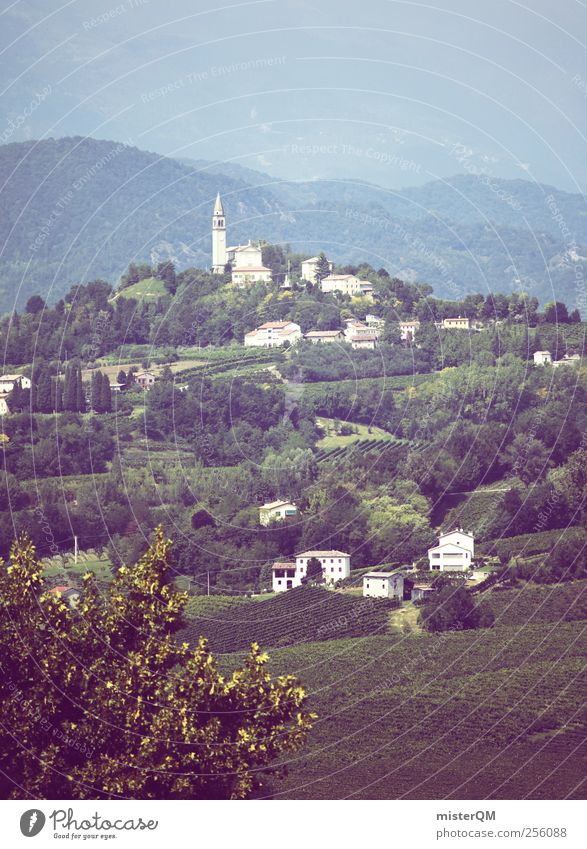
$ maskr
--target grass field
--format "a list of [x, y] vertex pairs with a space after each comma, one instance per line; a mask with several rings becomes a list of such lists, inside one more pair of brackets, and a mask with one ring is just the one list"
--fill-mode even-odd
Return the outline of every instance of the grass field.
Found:
[[133, 298], [147, 300], [152, 300], [170, 294], [165, 287], [164, 282], [156, 278], [150, 277], [141, 280], [134, 284], [117, 292], [111, 300], [113, 301], [120, 297], [127, 298]]
[[374, 426], [370, 426], [341, 421], [341, 425], [348, 425], [353, 427], [358, 432], [347, 435], [340, 435], [335, 432], [334, 424], [335, 420], [320, 416], [316, 418], [318, 424], [323, 430], [326, 435], [315, 444], [317, 448], [326, 450], [342, 446], [346, 446], [359, 440], [365, 440], [369, 439], [378, 440], [387, 439], [392, 440], [396, 439], [393, 435], [381, 428]]

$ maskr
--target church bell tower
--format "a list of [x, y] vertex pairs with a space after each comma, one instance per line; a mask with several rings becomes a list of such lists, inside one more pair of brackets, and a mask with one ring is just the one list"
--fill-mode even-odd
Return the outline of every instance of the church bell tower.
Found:
[[212, 263], [211, 272], [217, 274], [223, 274], [227, 259], [226, 246], [226, 224], [225, 215], [219, 192], [215, 202], [212, 220]]

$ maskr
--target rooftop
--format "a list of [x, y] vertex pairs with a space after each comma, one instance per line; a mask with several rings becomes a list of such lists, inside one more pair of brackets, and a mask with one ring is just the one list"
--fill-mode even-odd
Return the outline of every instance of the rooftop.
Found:
[[336, 550], [311, 550], [309, 551], [305, 551], [296, 555], [297, 558], [302, 557], [318, 557], [316, 558], [325, 557], [350, 557], [350, 554]]
[[293, 502], [286, 500], [277, 500], [272, 502], [266, 503], [261, 506], [261, 509], [273, 509], [282, 505], [289, 504], [293, 504]]

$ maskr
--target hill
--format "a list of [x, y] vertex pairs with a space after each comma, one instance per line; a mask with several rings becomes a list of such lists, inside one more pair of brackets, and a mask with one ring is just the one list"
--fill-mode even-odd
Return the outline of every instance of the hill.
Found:
[[436, 295], [453, 298], [474, 291], [525, 289], [544, 301], [556, 297], [576, 306], [575, 267], [587, 253], [585, 238], [585, 198], [521, 180], [490, 182], [470, 174], [397, 192], [353, 180], [317, 180], [307, 183], [287, 183], [235, 165], [174, 160], [114, 142], [77, 137], [0, 145], [0, 240], [3, 247], [0, 263], [0, 311], [22, 304], [37, 291], [53, 303], [74, 283], [101, 277], [115, 283], [130, 261], [173, 260], [179, 268], [209, 265], [210, 209], [217, 191], [223, 193], [231, 241], [255, 238], [290, 244], [294, 250], [313, 254], [322, 247], [339, 263], [369, 262], [407, 280], [419, 279], [434, 285]]
[[533, 588], [491, 593], [499, 617], [494, 628], [438, 635], [377, 636], [351, 640], [337, 639], [270, 651], [274, 671], [296, 670], [310, 694], [312, 706], [319, 715], [309, 744], [300, 756], [288, 762], [288, 779], [274, 790], [280, 798], [427, 798], [462, 799], [521, 798], [582, 798], [585, 715], [580, 686], [585, 654], [584, 628], [585, 606], [566, 612], [570, 597], [582, 598], [585, 581], [563, 587]]

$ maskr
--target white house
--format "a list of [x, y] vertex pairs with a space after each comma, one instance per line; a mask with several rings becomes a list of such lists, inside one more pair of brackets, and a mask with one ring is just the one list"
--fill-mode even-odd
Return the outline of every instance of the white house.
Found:
[[374, 302], [374, 294], [373, 296], [374, 289], [372, 284], [368, 281], [360, 281], [360, 285], [361, 295], [369, 300], [370, 302]]
[[362, 281], [354, 275], [350, 274], [340, 274], [334, 275], [332, 274], [323, 278], [321, 282], [321, 290], [325, 293], [329, 293], [338, 292], [345, 295], [360, 295], [362, 291], [361, 284], [368, 281]]
[[308, 561], [313, 558], [319, 559], [322, 567], [325, 583], [331, 584], [350, 576], [350, 554], [335, 550], [317, 550], [303, 552], [296, 555], [295, 564], [278, 562], [273, 565], [273, 578], [272, 583], [274, 592], [281, 592], [301, 585], [303, 579], [306, 575]]
[[393, 572], [395, 573], [373, 571], [363, 575], [363, 596], [375, 598], [395, 598], [401, 600], [403, 599], [404, 585], [404, 575], [400, 572]]
[[378, 341], [378, 334], [372, 332], [368, 334], [363, 333], [351, 336], [347, 341], [349, 341], [353, 349], [368, 349], [373, 350], [377, 347]]
[[[301, 262], [301, 278], [315, 284], [316, 281], [316, 271], [319, 257], [315, 256]], [[329, 268], [332, 272], [333, 265], [332, 261], [328, 261]]]
[[259, 509], [259, 521], [262, 526], [268, 526], [271, 522], [283, 520], [291, 516], [297, 515], [298, 509], [294, 502], [279, 500], [263, 504]]
[[152, 387], [156, 381], [156, 376], [153, 372], [149, 371], [144, 371], [140, 372], [134, 373], [134, 382], [138, 384], [142, 388], [148, 392]]
[[463, 317], [460, 316], [456, 317], [452, 317], [443, 319], [442, 324], [442, 328], [447, 329], [470, 329], [470, 319], [467, 317]]
[[345, 320], [345, 325], [344, 336], [348, 342], [353, 337], [357, 337], [363, 335], [370, 336], [379, 334], [378, 330], [355, 318], [350, 318]]
[[254, 245], [249, 241], [247, 245], [230, 247], [226, 248], [227, 260], [232, 266], [232, 273], [231, 280], [234, 285], [241, 286], [256, 282], [271, 282], [272, 278], [272, 274], [271, 270], [263, 265], [262, 260], [262, 251], [261, 247]]
[[552, 356], [550, 351], [545, 350], [543, 351], [536, 351], [533, 356], [534, 364], [539, 365], [544, 365], [552, 363]]
[[410, 319], [412, 320], [401, 321], [399, 322], [400, 336], [403, 341], [413, 341], [416, 333], [420, 327], [420, 321], [417, 319]]
[[7, 400], [9, 393], [0, 393], [0, 416], [8, 415], [10, 411]]
[[411, 601], [417, 601], [425, 599], [437, 592], [436, 588], [429, 585], [423, 584], [414, 584], [414, 585], [411, 591]]
[[244, 341], [245, 347], [264, 347], [268, 348], [282, 346], [287, 342], [293, 344], [303, 337], [300, 326], [294, 322], [286, 321], [276, 321], [274, 322], [267, 322], [249, 333], [245, 334]]
[[333, 343], [345, 341], [345, 336], [343, 330], [339, 329], [340, 330], [310, 331], [305, 334], [304, 338], [309, 341], [315, 344], [329, 343]]
[[31, 379], [21, 374], [6, 374], [1, 376], [0, 377], [0, 392], [7, 393], [11, 392], [18, 383], [21, 389], [31, 389]]
[[365, 320], [366, 324], [370, 330], [383, 331], [385, 326], [385, 319], [381, 317], [371, 314], [367, 314]]
[[442, 571], [465, 571], [471, 569], [474, 556], [474, 535], [465, 531], [459, 528], [440, 535], [438, 545], [428, 550], [429, 568]]
[[577, 366], [581, 363], [581, 358], [579, 354], [575, 354], [569, 355], [565, 354], [561, 359], [552, 362], [552, 366], [555, 368], [568, 365], [571, 366]]

